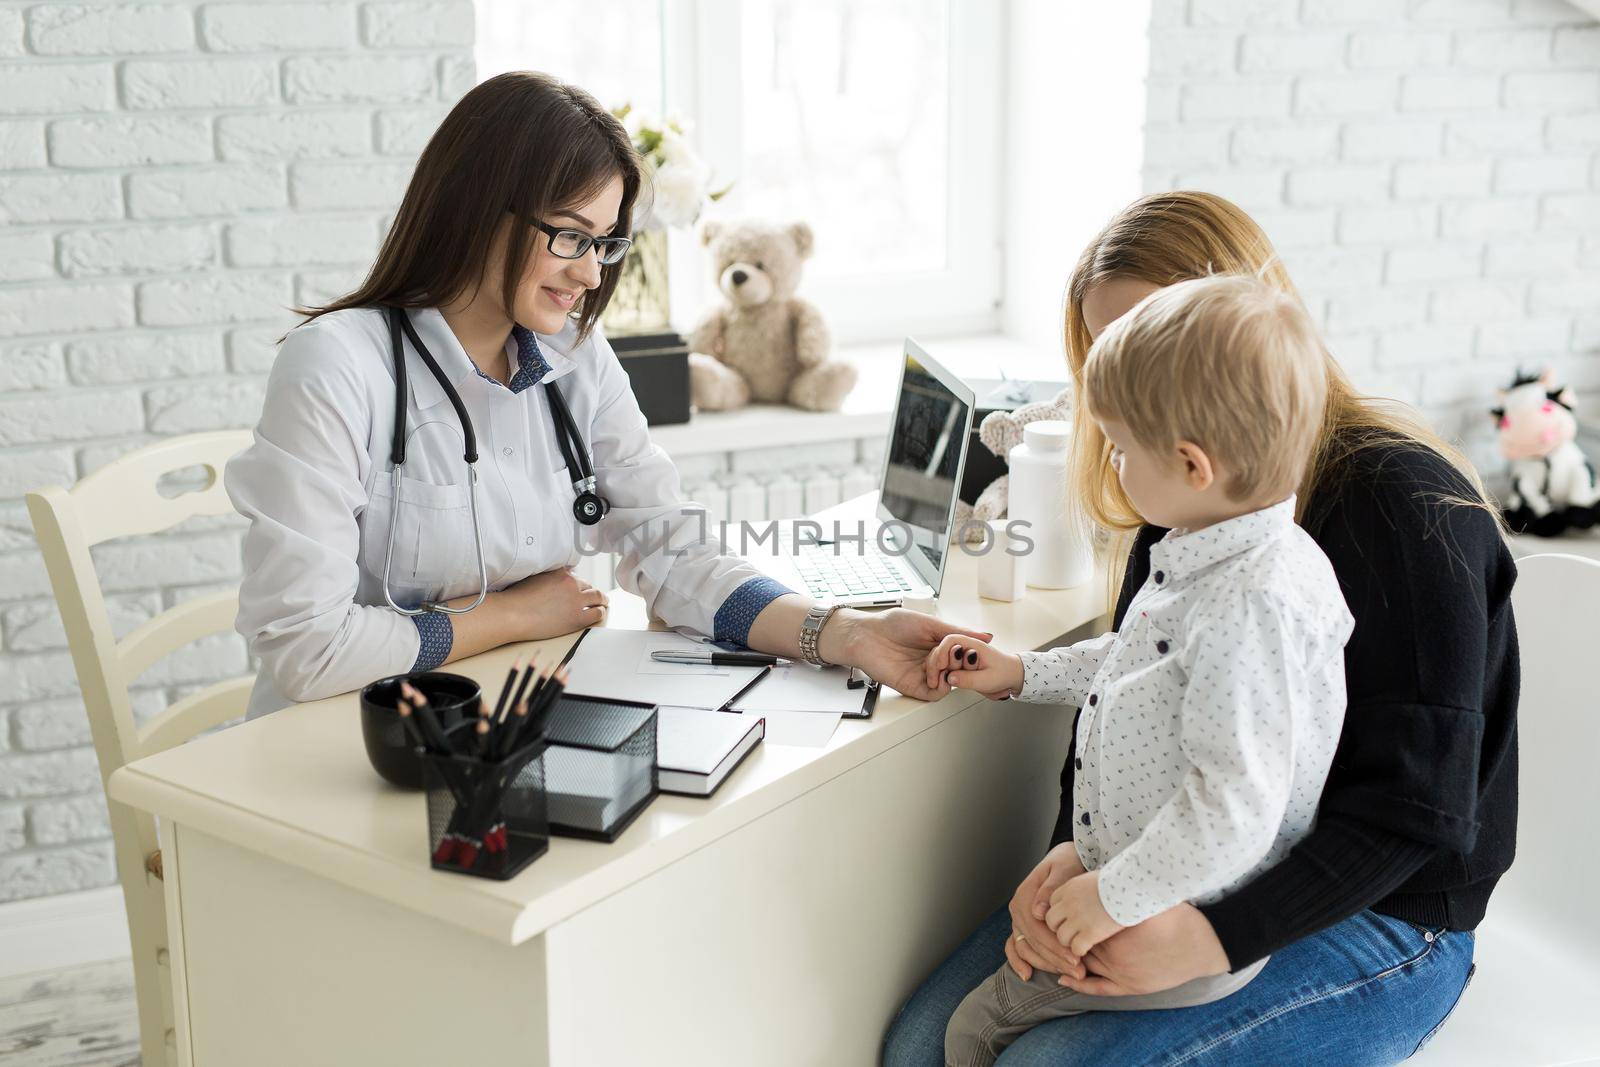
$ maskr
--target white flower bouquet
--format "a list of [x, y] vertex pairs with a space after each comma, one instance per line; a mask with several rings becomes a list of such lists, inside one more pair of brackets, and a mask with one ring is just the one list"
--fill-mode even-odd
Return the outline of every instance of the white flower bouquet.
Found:
[[711, 170], [689, 142], [685, 123], [677, 118], [654, 119], [645, 116], [628, 103], [612, 110], [614, 115], [622, 122], [639, 154], [645, 162], [653, 196], [643, 197], [634, 219], [634, 232], [693, 225], [707, 204], [726, 195], [727, 187], [713, 192]]

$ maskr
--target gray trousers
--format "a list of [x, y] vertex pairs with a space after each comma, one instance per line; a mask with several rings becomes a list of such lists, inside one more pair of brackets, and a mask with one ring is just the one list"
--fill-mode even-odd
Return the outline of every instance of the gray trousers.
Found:
[[1026, 983], [1007, 964], [967, 995], [949, 1020], [945, 1042], [946, 1067], [990, 1067], [1002, 1051], [1028, 1029], [1046, 1021], [1092, 1011], [1135, 1011], [1191, 1007], [1219, 1000], [1242, 988], [1260, 972], [1267, 962], [1264, 958], [1234, 973], [1199, 978], [1169, 990], [1151, 994], [1120, 996], [1092, 996], [1059, 986], [1056, 975], [1036, 971]]

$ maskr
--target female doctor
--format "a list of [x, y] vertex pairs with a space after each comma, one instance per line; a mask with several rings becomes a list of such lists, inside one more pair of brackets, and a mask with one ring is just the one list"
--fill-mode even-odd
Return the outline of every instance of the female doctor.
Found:
[[494, 77], [469, 92], [444, 120], [424, 151], [376, 262], [358, 290], [309, 316], [282, 341], [252, 445], [229, 463], [224, 480], [235, 507], [249, 519], [237, 627], [262, 663], [248, 715], [352, 690], [385, 675], [430, 669], [507, 643], [555, 637], [604, 621], [607, 596], [571, 573], [581, 547], [618, 552], [621, 587], [642, 595], [653, 618], [780, 655], [857, 666], [901, 692], [927, 698], [921, 660], [952, 628], [917, 612], [829, 612], [706, 542], [702, 507], [680, 501], [678, 474], [668, 457], [653, 445], [624, 371], [595, 326], [617, 282], [641, 177], [640, 163], [622, 126], [584, 91], [526, 71]]

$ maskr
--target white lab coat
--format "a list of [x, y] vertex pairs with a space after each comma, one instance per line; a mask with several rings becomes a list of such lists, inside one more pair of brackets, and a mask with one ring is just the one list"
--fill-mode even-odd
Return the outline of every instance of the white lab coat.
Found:
[[[387, 319], [379, 309], [351, 309], [322, 316], [290, 332], [274, 362], [254, 443], [226, 466], [225, 485], [237, 510], [249, 519], [237, 626], [262, 664], [250, 703], [251, 718], [299, 701], [352, 691], [374, 679], [411, 670], [422, 644], [416, 623], [386, 606], [381, 583], [393, 501], [390, 481], [395, 389]], [[478, 509], [490, 590], [578, 561], [580, 544], [619, 554], [619, 583], [644, 597], [651, 615], [710, 635], [717, 612], [742, 585], [739, 613], [748, 618], [776, 594], [748, 563], [722, 554], [713, 529], [708, 542], [703, 507], [682, 501], [675, 465], [653, 444], [625, 373], [599, 331], [577, 344], [575, 326], [537, 340], [550, 368], [543, 381], [558, 381], [592, 457], [599, 489], [612, 508], [597, 527], [580, 527], [572, 512], [575, 490], [561, 454], [543, 383], [516, 393], [479, 374], [438, 310], [412, 310], [414, 327], [462, 398], [476, 429], [478, 453]], [[395, 601], [406, 607], [477, 592], [478, 584], [461, 425], [443, 389], [407, 343], [408, 429], [400, 518], [390, 585]], [[506, 342], [515, 371], [518, 345]]]

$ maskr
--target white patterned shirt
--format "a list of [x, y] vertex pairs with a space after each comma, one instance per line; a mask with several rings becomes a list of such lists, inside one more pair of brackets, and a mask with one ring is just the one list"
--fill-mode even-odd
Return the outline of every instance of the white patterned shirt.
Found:
[[1346, 704], [1343, 647], [1354, 626], [1331, 565], [1313, 539], [1294, 523], [1293, 496], [1276, 505], [1191, 532], [1173, 531], [1151, 548], [1150, 576], [1131, 601], [1119, 630], [1063, 649], [1023, 653], [1025, 702], [1079, 704], [1074, 787], [1074, 845], [1087, 870], [1100, 869], [1099, 897], [1113, 920], [1130, 926], [1182, 902], [1213, 902], [1275, 864], [1310, 830], [1341, 728]]

